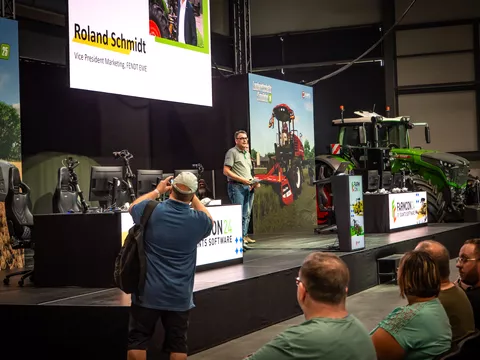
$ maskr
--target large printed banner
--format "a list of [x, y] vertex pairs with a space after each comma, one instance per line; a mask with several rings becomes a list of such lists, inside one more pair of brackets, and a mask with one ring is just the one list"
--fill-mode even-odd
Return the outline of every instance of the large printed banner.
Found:
[[405, 193], [390, 194], [389, 197], [390, 229], [396, 229], [428, 223], [428, 217], [427, 194], [426, 192], [411, 192]]
[[[0, 18], [0, 160], [9, 162], [18, 167], [21, 173], [21, 138], [19, 76], [18, 26], [17, 21]], [[10, 244], [10, 239], [6, 223], [4, 203], [0, 201], [0, 269], [11, 269], [19, 267], [23, 267], [23, 257], [21, 251], [12, 251]], [[1, 173], [2, 177], [9, 175]], [[3, 194], [6, 189], [2, 189]]]
[[68, 0], [69, 38], [69, 63], [70, 85], [73, 88], [162, 100], [212, 106], [212, 89], [209, 22], [209, 0], [123, 0], [109, 1], [87, 0]]
[[[212, 206], [207, 208], [214, 220], [214, 225], [210, 234], [198, 243], [197, 250], [197, 266], [212, 265], [214, 264], [243, 258], [242, 227], [242, 214], [240, 205], [228, 205], [224, 206]], [[134, 224], [130, 213], [126, 212], [121, 214], [122, 244], [127, 236], [129, 230]]]
[[311, 87], [269, 78], [249, 73], [250, 146], [251, 156], [255, 163], [255, 175], [261, 182], [261, 187], [255, 190], [253, 209], [253, 225], [255, 234], [264, 233], [295, 232], [301, 230], [312, 230], [316, 223], [316, 194], [314, 185], [315, 171], [313, 92]]

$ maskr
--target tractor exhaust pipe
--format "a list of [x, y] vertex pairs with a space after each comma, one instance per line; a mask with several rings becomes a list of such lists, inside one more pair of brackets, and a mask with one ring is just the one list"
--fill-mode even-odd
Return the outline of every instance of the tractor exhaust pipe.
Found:
[[375, 116], [374, 116], [371, 118], [372, 122], [372, 129], [373, 135], [372, 133], [373, 142], [373, 146], [374, 148], [378, 148], [379, 144], [378, 130], [377, 123], [379, 119]]

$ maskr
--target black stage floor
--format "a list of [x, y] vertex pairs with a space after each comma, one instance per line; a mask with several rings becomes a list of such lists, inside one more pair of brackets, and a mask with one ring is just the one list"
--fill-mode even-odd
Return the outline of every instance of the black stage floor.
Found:
[[[296, 301], [295, 279], [302, 261], [307, 254], [333, 244], [336, 236], [308, 234], [288, 234], [257, 237], [254, 249], [246, 251], [243, 264], [196, 273], [194, 292], [196, 307], [191, 314], [189, 345], [191, 354], [293, 317], [301, 313]], [[66, 288], [36, 288], [28, 283], [21, 289], [14, 279], [9, 286], [0, 285], [0, 337], [17, 359], [25, 359], [42, 355], [72, 359], [77, 357], [125, 359], [128, 310], [130, 298], [118, 289]], [[480, 223], [459, 224], [437, 224], [401, 232], [366, 236], [366, 249], [347, 253], [337, 252], [351, 269], [350, 295], [377, 285], [377, 259], [396, 253], [402, 253], [411, 249], [420, 241], [426, 239], [435, 239], [446, 245], [452, 257], [456, 257], [463, 242], [480, 234]], [[2, 280], [6, 272], [0, 272]]]

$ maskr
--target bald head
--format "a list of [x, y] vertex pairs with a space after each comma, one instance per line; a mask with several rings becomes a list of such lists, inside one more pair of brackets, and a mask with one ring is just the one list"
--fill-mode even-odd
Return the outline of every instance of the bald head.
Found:
[[349, 279], [349, 271], [347, 266], [339, 257], [334, 254], [328, 253], [316, 252], [307, 256], [302, 265], [300, 271], [300, 276], [305, 285], [307, 291], [311, 298], [318, 302], [336, 305], [341, 304], [346, 298]]
[[415, 249], [417, 251], [423, 251], [429, 253], [436, 263], [440, 274], [441, 280], [448, 280], [450, 276], [450, 263], [449, 265], [450, 258], [448, 250], [440, 243], [436, 241], [432, 240], [427, 240], [419, 243]]

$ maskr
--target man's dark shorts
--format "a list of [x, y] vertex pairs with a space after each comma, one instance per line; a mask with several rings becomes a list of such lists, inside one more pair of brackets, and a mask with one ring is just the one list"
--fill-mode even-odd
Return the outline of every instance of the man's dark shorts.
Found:
[[163, 346], [163, 352], [170, 353], [188, 353], [187, 342], [187, 333], [189, 322], [189, 311], [181, 312], [159, 310], [147, 308], [132, 304], [130, 309], [128, 343], [127, 350], [147, 350], [150, 344], [150, 341], [155, 331], [155, 328], [159, 319], [165, 332], [165, 336]]

